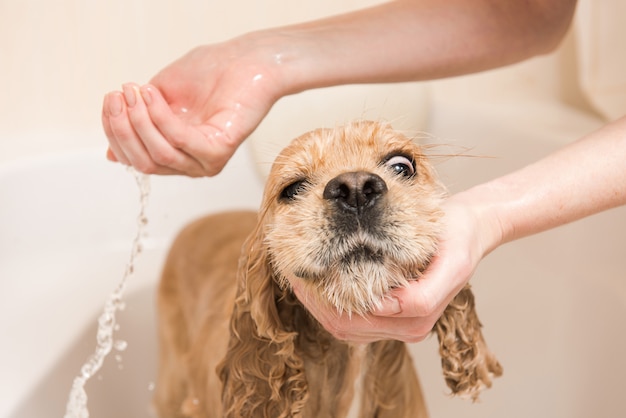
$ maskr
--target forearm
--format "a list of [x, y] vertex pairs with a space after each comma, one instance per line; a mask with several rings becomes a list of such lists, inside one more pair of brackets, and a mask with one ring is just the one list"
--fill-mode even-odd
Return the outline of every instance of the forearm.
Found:
[[499, 245], [525, 236], [541, 232], [626, 203], [626, 116], [599, 130], [520, 170], [460, 193], [458, 199], [473, 207], [486, 233], [483, 252], [487, 253]]
[[313, 88], [352, 83], [392, 82], [433, 79], [470, 73], [507, 65], [550, 50], [556, 46], [568, 27], [575, 7], [575, 1], [528, 1], [454, 0], [450, 1], [430, 0], [398, 0], [371, 8], [312, 22], [259, 32], [252, 35], [274, 45], [283, 45], [274, 53], [284, 67], [285, 94]]

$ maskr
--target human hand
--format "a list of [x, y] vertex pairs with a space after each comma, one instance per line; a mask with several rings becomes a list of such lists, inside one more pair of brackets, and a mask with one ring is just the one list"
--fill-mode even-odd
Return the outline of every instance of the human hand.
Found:
[[125, 84], [122, 90], [109, 93], [105, 96], [102, 113], [102, 123], [109, 142], [108, 158], [134, 167], [143, 173], [168, 174], [182, 174], [195, 177], [218, 174], [240, 144], [257, 126], [277, 99], [282, 96], [283, 78], [279, 76], [280, 62], [269, 42], [259, 46], [259, 40], [249, 37], [236, 39], [222, 44], [198, 47], [164, 69], [154, 77], [149, 85]]
[[484, 218], [482, 209], [471, 204], [464, 194], [451, 196], [444, 205], [444, 232], [440, 238], [438, 250], [424, 274], [418, 279], [410, 282], [409, 286], [397, 289], [390, 293], [381, 306], [371, 314], [364, 316], [341, 314], [331, 306], [322, 304], [309, 294], [303, 284], [294, 279], [291, 284], [298, 298], [321, 324], [328, 331], [338, 339], [361, 343], [367, 343], [379, 340], [392, 339], [408, 342], [419, 342], [426, 338], [445, 309], [470, 279], [481, 259], [497, 245], [500, 234], [497, 220]]

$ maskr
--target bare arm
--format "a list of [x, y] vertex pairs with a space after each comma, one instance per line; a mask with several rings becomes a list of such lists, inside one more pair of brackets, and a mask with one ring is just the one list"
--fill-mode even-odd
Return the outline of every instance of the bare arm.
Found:
[[[355, 341], [368, 342], [386, 338], [393, 338], [408, 341], [419, 341], [427, 336], [449, 302], [469, 280], [482, 258], [501, 244], [562, 225], [598, 212], [626, 204], [626, 116], [588, 135], [539, 161], [517, 171], [451, 196], [445, 204], [446, 229], [441, 238], [439, 251], [423, 277], [406, 288], [395, 291], [377, 314], [366, 318], [339, 316], [327, 307], [307, 306], [320, 322], [337, 337]], [[301, 300], [307, 300], [301, 289], [295, 289]]]
[[481, 213], [480, 217], [497, 219], [500, 225], [501, 235], [494, 241], [496, 245], [559, 226], [607, 209], [626, 204], [626, 116], [616, 121], [539, 161], [511, 174], [476, 187], [466, 192], [467, 196]]
[[200, 46], [155, 75], [151, 86], [125, 85], [123, 91], [107, 94], [103, 107], [103, 125], [110, 143], [109, 158], [133, 166], [143, 172], [164, 174], [213, 175], [219, 172], [237, 148], [254, 129], [280, 97], [308, 89], [350, 83], [366, 83], [433, 79], [474, 72], [510, 64], [553, 49], [567, 29], [575, 7], [574, 0], [449, 0], [397, 0], [371, 8], [312, 22], [250, 33], [221, 44]]
[[563, 37], [572, 19], [576, 1], [569, 1], [427, 0], [397, 0], [367, 9], [313, 22], [257, 33], [251, 36], [273, 36], [284, 37], [286, 55], [294, 60], [286, 67], [292, 82], [288, 92], [338, 84], [405, 81], [434, 79], [471, 73], [503, 66], [523, 60], [535, 55], [552, 51]]

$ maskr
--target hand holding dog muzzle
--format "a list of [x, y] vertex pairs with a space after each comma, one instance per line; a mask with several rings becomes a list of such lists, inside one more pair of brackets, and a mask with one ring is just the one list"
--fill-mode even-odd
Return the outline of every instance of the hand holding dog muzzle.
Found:
[[480, 208], [470, 203], [464, 193], [449, 197], [443, 207], [445, 214], [443, 219], [444, 231], [440, 239], [437, 253], [422, 276], [410, 282], [407, 287], [395, 289], [371, 314], [365, 316], [341, 314], [331, 306], [327, 306], [307, 294], [307, 290], [297, 281], [291, 283], [298, 298], [324, 327], [328, 331], [339, 339], [362, 343], [367, 343], [379, 340], [394, 339], [406, 342], [420, 342], [428, 336], [448, 305], [467, 284], [479, 262], [495, 245], [496, 239], [499, 235], [496, 227], [479, 227], [484, 221], [480, 216]]

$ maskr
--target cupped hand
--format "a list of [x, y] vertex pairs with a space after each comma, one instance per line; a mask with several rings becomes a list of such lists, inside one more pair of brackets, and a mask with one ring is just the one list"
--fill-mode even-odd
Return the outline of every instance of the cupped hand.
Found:
[[[395, 290], [388, 295], [380, 307], [371, 314], [364, 316], [341, 314], [335, 309], [318, 301], [307, 293], [306, 287], [295, 279], [291, 284], [297, 297], [326, 330], [339, 339], [360, 343], [367, 343], [379, 340], [391, 339], [409, 342], [417, 342], [426, 338], [447, 306], [467, 283], [473, 274], [479, 262], [496, 244], [499, 237], [497, 222], [480, 218], [479, 212], [461, 196], [453, 196], [445, 203], [443, 220], [445, 229], [440, 239], [438, 250], [424, 274], [416, 280], [410, 282], [409, 286]], [[485, 223], [496, 224], [485, 227]]]
[[281, 78], [277, 73], [281, 63], [270, 48], [259, 46], [253, 41], [234, 40], [221, 44], [204, 46], [196, 48], [158, 73], [148, 85], [125, 84], [122, 90], [109, 93], [105, 96], [102, 113], [102, 123], [109, 142], [108, 158], [134, 167], [141, 172], [159, 174], [182, 174], [195, 177], [216, 175], [220, 171], [242, 142], [257, 126], [281, 94]]

